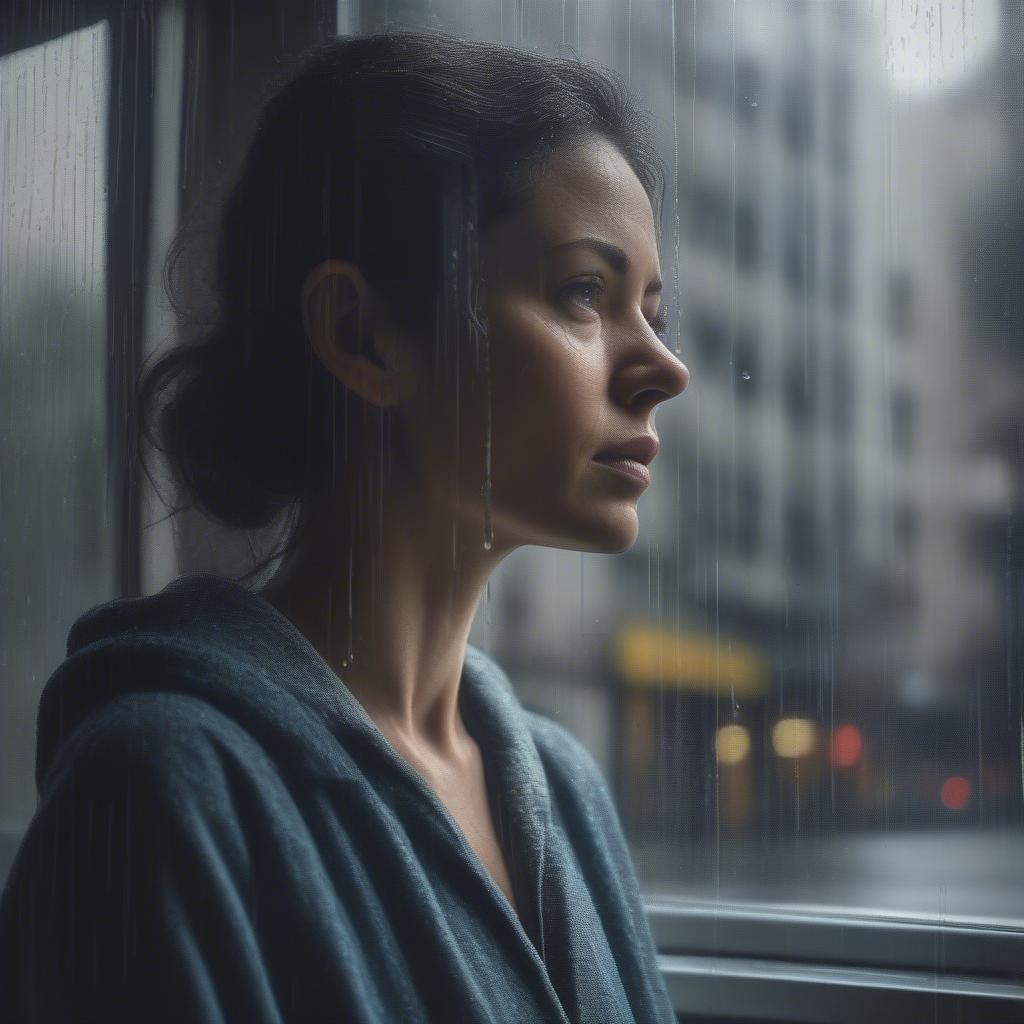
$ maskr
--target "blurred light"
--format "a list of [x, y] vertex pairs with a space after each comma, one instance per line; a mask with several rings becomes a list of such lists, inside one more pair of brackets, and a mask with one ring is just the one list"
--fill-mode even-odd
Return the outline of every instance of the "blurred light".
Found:
[[909, 707], [926, 707], [936, 702], [936, 695], [934, 683], [929, 675], [919, 670], [911, 670], [900, 676], [898, 683], [898, 694], [901, 701]]
[[944, 806], [953, 810], [960, 810], [965, 806], [970, 796], [971, 788], [970, 783], [963, 777], [955, 776], [946, 779], [941, 788], [941, 800]]
[[851, 724], [845, 724], [837, 727], [834, 731], [832, 737], [832, 763], [838, 767], [853, 767], [859, 760], [862, 753], [862, 737], [857, 727]]
[[974, 0], [937, 0], [923, 4], [918, 0], [886, 0], [883, 4], [872, 4], [869, 9], [876, 15], [882, 59], [897, 93], [909, 95], [933, 94], [978, 74], [980, 68], [993, 57], [999, 41], [999, 5], [994, 3], [978, 3]]
[[716, 759], [720, 764], [729, 765], [739, 764], [748, 756], [750, 749], [750, 738], [748, 730], [743, 725], [731, 724], [720, 727], [717, 732], [715, 740], [715, 747]]
[[723, 637], [721, 643], [712, 642], [703, 634], [682, 631], [644, 623], [631, 623], [620, 628], [615, 639], [614, 659], [619, 673], [628, 685], [684, 690], [715, 694], [726, 693], [735, 696], [755, 696], [766, 690], [768, 675], [766, 660], [757, 649], [738, 640]]
[[783, 758], [799, 758], [809, 756], [816, 747], [816, 729], [814, 723], [806, 719], [788, 718], [777, 721], [772, 732], [772, 744], [776, 754]]

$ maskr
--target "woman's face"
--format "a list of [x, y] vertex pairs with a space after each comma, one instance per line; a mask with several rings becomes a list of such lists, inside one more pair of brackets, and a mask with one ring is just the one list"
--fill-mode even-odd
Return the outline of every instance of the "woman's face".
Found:
[[[525, 205], [481, 236], [481, 301], [488, 325], [491, 373], [491, 468], [494, 547], [500, 551], [527, 544], [591, 551], [618, 552], [630, 547], [638, 533], [636, 506], [644, 486], [593, 458], [605, 449], [654, 433], [653, 412], [658, 403], [682, 393], [690, 378], [687, 368], [665, 345], [653, 326], [661, 308], [661, 272], [652, 209], [641, 183], [618, 150], [603, 138], [556, 152]], [[459, 521], [482, 537], [486, 425], [485, 389], [473, 372], [471, 355], [463, 358], [456, 416], [449, 392], [414, 411], [412, 440], [422, 481], [437, 500], [450, 502]]]

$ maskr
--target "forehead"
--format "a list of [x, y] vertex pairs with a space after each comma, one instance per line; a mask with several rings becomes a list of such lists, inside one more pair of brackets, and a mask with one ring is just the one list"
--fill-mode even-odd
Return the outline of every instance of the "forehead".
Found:
[[641, 183], [625, 158], [613, 144], [602, 138], [564, 148], [553, 153], [524, 205], [497, 228], [493, 240], [508, 256], [514, 254], [524, 258], [535, 258], [539, 251], [584, 236], [594, 236], [622, 247], [638, 270], [649, 276], [660, 272], [656, 232], [651, 204]]

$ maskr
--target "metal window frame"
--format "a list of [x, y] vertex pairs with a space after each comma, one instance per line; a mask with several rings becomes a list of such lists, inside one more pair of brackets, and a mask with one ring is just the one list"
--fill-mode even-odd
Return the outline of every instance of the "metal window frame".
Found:
[[804, 1021], [816, 1024], [897, 1020], [996, 1022], [1024, 1021], [1024, 931], [1005, 922], [953, 920], [922, 916], [855, 913], [838, 908], [724, 904], [646, 896], [645, 905], [663, 973], [675, 1009], [684, 1021], [689, 1013], [745, 1021]]

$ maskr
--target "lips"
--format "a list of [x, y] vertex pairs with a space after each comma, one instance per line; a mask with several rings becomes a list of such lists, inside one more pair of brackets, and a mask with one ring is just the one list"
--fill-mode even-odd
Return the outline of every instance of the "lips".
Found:
[[617, 475], [630, 478], [645, 487], [649, 485], [651, 481], [650, 472], [646, 465], [633, 459], [621, 458], [608, 459], [603, 458], [593, 460], [599, 465], [614, 471]]
[[660, 447], [658, 439], [650, 434], [642, 436], [609, 446], [593, 457], [595, 461], [606, 462], [621, 459], [627, 459], [647, 466], [653, 461]]

